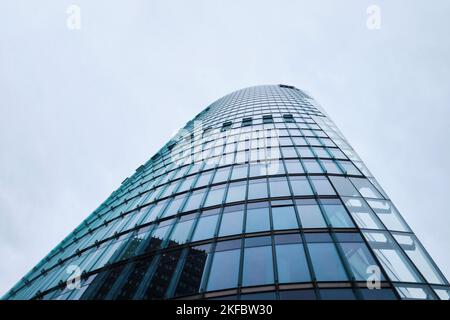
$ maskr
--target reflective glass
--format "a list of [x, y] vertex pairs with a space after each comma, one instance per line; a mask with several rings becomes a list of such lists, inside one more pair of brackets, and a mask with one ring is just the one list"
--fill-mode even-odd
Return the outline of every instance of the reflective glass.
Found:
[[321, 212], [320, 208], [317, 203], [313, 198], [309, 200], [296, 200], [297, 210], [299, 215], [302, 228], [326, 228], [326, 223]]
[[285, 206], [281, 207], [272, 207], [273, 226], [274, 230], [292, 229], [297, 228], [299, 227], [297, 221], [296, 214], [293, 206]]
[[209, 291], [218, 290], [236, 287], [238, 278], [239, 270], [240, 252], [239, 248], [234, 250], [230, 250], [217, 252], [214, 253], [207, 285], [207, 290]]
[[239, 234], [243, 232], [243, 226], [244, 206], [243, 205], [239, 206], [225, 207], [220, 226], [219, 235], [221, 237], [235, 234]]
[[324, 177], [311, 177], [311, 182], [314, 188], [318, 195], [335, 195], [335, 191], [333, 189], [329, 181]]
[[194, 234], [191, 241], [197, 241], [212, 238], [214, 235], [218, 218], [218, 210], [212, 210], [203, 212], [196, 226]]
[[249, 181], [248, 192], [248, 199], [250, 200], [255, 199], [268, 198], [267, 181], [266, 179], [257, 179], [255, 180], [251, 180]]
[[249, 204], [247, 208], [246, 219], [246, 233], [252, 232], [256, 232], [270, 230], [269, 209], [266, 203], [258, 203], [256, 204]]
[[335, 247], [333, 243], [308, 243], [308, 247], [312, 262], [315, 275], [318, 281], [343, 281], [348, 280], [343, 266]]
[[354, 227], [354, 225], [346, 210], [342, 204], [339, 199], [322, 199], [321, 204], [327, 218], [332, 227], [337, 228], [350, 228]]
[[273, 268], [272, 255], [272, 246], [261, 246], [255, 247], [245, 248], [244, 255], [243, 276], [242, 277], [243, 286], [249, 286], [269, 284], [274, 282]]
[[294, 243], [292, 244], [288, 244], [276, 245], [277, 271], [278, 269], [278, 279], [280, 283], [305, 282], [311, 281], [307, 263], [304, 251], [303, 245], [298, 243]]
[[245, 181], [243, 182], [238, 182], [232, 183], [230, 184], [228, 189], [226, 201], [227, 203], [245, 200], [246, 194], [247, 182]]
[[270, 178], [269, 181], [270, 189], [270, 193], [271, 197], [291, 196], [290, 195], [290, 193], [289, 186], [285, 177], [281, 177], [283, 178]]
[[309, 182], [307, 178], [305, 177], [289, 177], [294, 196], [308, 196], [313, 195], [313, 191], [312, 190]]

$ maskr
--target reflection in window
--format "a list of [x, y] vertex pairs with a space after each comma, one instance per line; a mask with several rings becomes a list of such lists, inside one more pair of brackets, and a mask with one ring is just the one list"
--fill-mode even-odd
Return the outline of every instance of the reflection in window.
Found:
[[396, 285], [395, 287], [402, 299], [407, 300], [435, 300], [436, 298], [435, 294], [427, 287], [423, 285], [407, 285], [409, 286]]
[[316, 243], [308, 243], [308, 247], [317, 281], [343, 281], [348, 280], [343, 266], [335, 247], [333, 243], [323, 242], [318, 242]]
[[219, 237], [242, 233], [243, 225], [244, 205], [225, 207], [222, 218], [219, 233]]
[[317, 160], [313, 159], [309, 160], [303, 160], [303, 163], [305, 167], [306, 172], [311, 173], [323, 173], [323, 171], [320, 165]]
[[341, 171], [334, 161], [330, 160], [321, 160], [322, 164], [324, 167], [327, 173], [335, 174], [339, 174], [343, 173]]
[[402, 251], [387, 232], [377, 231], [363, 231], [363, 234], [375, 254], [389, 277], [391, 281], [406, 282], [421, 282], [421, 280], [414, 269], [414, 268], [409, 262]]
[[326, 228], [326, 223], [321, 212], [320, 208], [317, 203], [315, 199], [309, 199], [305, 200], [296, 200], [297, 210], [299, 215], [302, 228]]
[[395, 239], [413, 262], [414, 264], [429, 283], [436, 284], [445, 284], [443, 279], [435, 267], [433, 263], [415, 236], [406, 234], [394, 234]]
[[194, 214], [189, 214], [191, 215], [183, 216], [176, 225], [174, 230], [172, 233], [170, 240], [173, 241], [173, 245], [177, 245], [182, 244], [186, 242], [190, 231], [194, 221]]
[[301, 164], [299, 160], [285, 160], [286, 167], [289, 174], [300, 174], [304, 173], [304, 171]]
[[330, 179], [333, 185], [337, 191], [340, 196], [354, 196], [358, 197], [360, 196], [358, 192], [355, 187], [351, 184], [350, 180], [344, 177], [332, 176], [331, 175]]
[[[233, 246], [227, 250], [215, 252], [213, 258], [207, 286], [208, 291], [218, 290], [237, 287], [237, 283], [239, 271], [240, 259], [240, 246]], [[234, 241], [225, 241], [228, 242], [234, 243]]]
[[246, 164], [242, 164], [244, 165], [235, 165], [233, 168], [231, 179], [233, 180], [245, 178], [247, 177], [248, 165]]
[[226, 184], [221, 184], [223, 185], [219, 185], [211, 187], [208, 194], [205, 202], [204, 207], [212, 206], [221, 204], [223, 200], [226, 187]]
[[321, 199], [321, 203], [328, 220], [332, 227], [337, 228], [351, 228], [355, 226], [352, 221], [344, 207], [338, 199]]
[[202, 190], [198, 190], [191, 193], [190, 196], [187, 201], [183, 210], [186, 211], [194, 210], [199, 208], [200, 206], [206, 191], [206, 189], [200, 189]]
[[257, 203], [253, 204], [248, 204], [247, 208], [246, 221], [246, 233], [254, 232], [258, 232], [263, 231], [270, 230], [269, 209], [267, 203]]
[[217, 170], [212, 183], [218, 183], [223, 182], [228, 180], [228, 177], [231, 170], [231, 167], [226, 167], [218, 170]]

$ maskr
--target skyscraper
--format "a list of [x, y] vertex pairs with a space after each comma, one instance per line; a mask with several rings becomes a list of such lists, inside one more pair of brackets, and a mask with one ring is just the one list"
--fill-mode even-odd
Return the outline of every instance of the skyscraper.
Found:
[[344, 137], [318, 104], [306, 93], [294, 87], [285, 85], [269, 85], [243, 89], [220, 98], [187, 123], [166, 145], [130, 177], [124, 180], [117, 190], [3, 297], [9, 299], [234, 299], [449, 299], [450, 285], [427, 253], [386, 194]]

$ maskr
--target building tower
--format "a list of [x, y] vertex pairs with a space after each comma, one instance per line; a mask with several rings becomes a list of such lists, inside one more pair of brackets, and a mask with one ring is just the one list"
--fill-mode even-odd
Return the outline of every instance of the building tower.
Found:
[[318, 104], [306, 93], [294, 87], [285, 85], [269, 85], [243, 89], [220, 98], [187, 123], [165, 146], [130, 177], [124, 180], [119, 188], [2, 298], [10, 299], [242, 299], [449, 299], [450, 288], [449, 284], [380, 186], [344, 137]]

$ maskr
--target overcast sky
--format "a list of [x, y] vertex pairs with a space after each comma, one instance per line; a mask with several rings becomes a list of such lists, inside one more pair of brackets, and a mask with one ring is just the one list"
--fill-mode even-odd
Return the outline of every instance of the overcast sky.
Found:
[[[326, 110], [368, 166], [444, 273], [450, 279], [450, 212], [447, 203], [450, 193], [450, 151], [448, 139], [450, 132], [450, 1], [418, 1], [334, 1], [195, 1], [80, 0], [62, 1], [14, 1], [0, 1], [0, 296], [10, 288], [118, 187], [121, 181], [152, 156], [175, 131], [210, 103], [232, 91], [251, 85], [285, 83], [307, 90]], [[67, 8], [71, 3], [81, 7], [81, 30], [72, 30], [67, 27]], [[381, 10], [381, 30], [367, 29], [367, 7], [375, 3]]]

